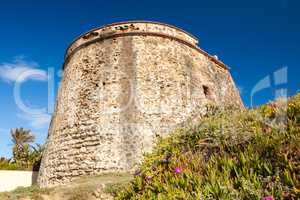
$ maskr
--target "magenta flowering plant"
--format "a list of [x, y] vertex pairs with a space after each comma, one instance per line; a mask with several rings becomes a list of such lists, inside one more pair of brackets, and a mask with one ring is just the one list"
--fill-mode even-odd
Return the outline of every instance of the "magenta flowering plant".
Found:
[[273, 200], [275, 199], [271, 196], [265, 196], [267, 197], [263, 197], [262, 200]]
[[150, 176], [145, 176], [145, 178], [146, 182], [150, 182], [152, 179], [152, 177]]
[[180, 167], [176, 167], [174, 170], [175, 175], [176, 174], [178, 174], [182, 173], [183, 169]]
[[[300, 94], [288, 101], [288, 106], [277, 105], [276, 111], [282, 112], [287, 110], [287, 118], [281, 113], [274, 119], [277, 115], [269, 105], [247, 111], [246, 109], [241, 112], [225, 108], [207, 110], [210, 112], [195, 124], [190, 127], [177, 129], [172, 135], [160, 139], [152, 153], [147, 155], [141, 167], [142, 174], [131, 182], [131, 184], [118, 194], [117, 200], [136, 199], [184, 199], [249, 199], [266, 200], [289, 199], [299, 199], [299, 191], [296, 186], [300, 185], [299, 172], [300, 147], [299, 143], [300, 133]], [[145, 176], [149, 175], [153, 178], [149, 184], [146, 180], [150, 180]], [[271, 120], [272, 126], [265, 123]], [[286, 128], [288, 132], [283, 132]]]

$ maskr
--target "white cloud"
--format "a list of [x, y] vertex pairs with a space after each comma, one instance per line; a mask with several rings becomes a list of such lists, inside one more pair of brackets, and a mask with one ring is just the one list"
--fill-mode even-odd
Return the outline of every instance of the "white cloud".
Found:
[[51, 120], [51, 115], [46, 113], [36, 114], [21, 113], [17, 114], [18, 117], [28, 122], [31, 127], [35, 129], [39, 129], [43, 128], [48, 127], [49, 124]]
[[7, 63], [1, 63], [0, 66], [0, 78], [3, 80], [7, 82], [23, 82], [29, 79], [34, 80], [44, 81], [47, 80], [47, 72], [37, 68], [40, 66], [35, 62], [31, 61], [27, 61], [22, 57], [16, 57], [13, 62]]

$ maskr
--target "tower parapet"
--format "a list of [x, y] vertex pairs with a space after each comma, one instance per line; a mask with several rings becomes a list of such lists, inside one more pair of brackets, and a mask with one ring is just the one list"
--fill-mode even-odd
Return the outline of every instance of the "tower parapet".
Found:
[[214, 62], [215, 62], [221, 67], [228, 69], [226, 65], [222, 62], [201, 49], [197, 46], [198, 42], [197, 38], [191, 34], [181, 29], [171, 25], [158, 22], [146, 21], [129, 21], [125, 22], [120, 22], [107, 25], [97, 28], [91, 30], [87, 32], [82, 34], [76, 38], [74, 40], [67, 49], [65, 56], [65, 61], [68, 61], [69, 57], [76, 51], [81, 48], [92, 43], [106, 39], [120, 37], [137, 35], [140, 36], [145, 36], [149, 35], [168, 38], [172, 40], [175, 40], [196, 49], [200, 52], [205, 55]]

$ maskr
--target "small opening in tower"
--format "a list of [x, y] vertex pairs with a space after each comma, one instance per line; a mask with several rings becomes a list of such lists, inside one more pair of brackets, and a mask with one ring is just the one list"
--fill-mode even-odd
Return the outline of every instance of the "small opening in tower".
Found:
[[106, 84], [104, 81], [103, 83], [102, 83], [104, 87]]
[[210, 98], [212, 94], [211, 90], [208, 86], [204, 85], [203, 84], [203, 89], [204, 95], [208, 98]]

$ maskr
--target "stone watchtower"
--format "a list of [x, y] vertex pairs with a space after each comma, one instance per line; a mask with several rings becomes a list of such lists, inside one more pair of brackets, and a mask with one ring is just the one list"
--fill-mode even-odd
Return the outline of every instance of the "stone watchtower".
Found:
[[165, 135], [177, 127], [205, 112], [204, 105], [210, 102], [222, 105], [231, 104], [243, 107], [243, 105], [227, 67], [219, 60], [197, 47], [197, 39], [189, 33], [170, 25], [155, 22], [139, 21], [131, 21], [112, 24], [92, 30], [80, 36], [71, 44], [66, 53], [64, 67], [64, 73], [57, 99], [56, 110], [51, 123], [46, 146], [39, 175], [38, 182], [41, 187], [47, 187], [67, 183], [75, 177], [85, 175], [96, 175], [103, 172], [118, 171], [128, 171], [141, 161], [143, 153], [151, 150], [155, 137]]

